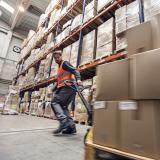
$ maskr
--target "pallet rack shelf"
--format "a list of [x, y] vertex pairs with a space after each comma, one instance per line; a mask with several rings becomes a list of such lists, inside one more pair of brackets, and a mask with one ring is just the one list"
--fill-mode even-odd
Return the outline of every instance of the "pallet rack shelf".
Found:
[[[126, 3], [126, 1], [124, 0], [116, 0], [106, 8], [99, 13], [93, 18], [89, 20], [89, 21], [85, 23], [76, 30], [73, 32], [71, 32], [71, 34], [60, 42], [60, 43], [54, 46], [53, 46], [46, 51], [41, 57], [36, 60], [30, 65], [28, 66], [26, 70], [21, 73], [16, 77], [19, 77], [20, 75], [24, 75], [30, 68], [35, 66], [37, 63], [46, 58], [46, 56], [52, 52], [53, 51], [57, 49], [61, 49], [73, 43], [78, 40], [81, 29], [85, 33], [87, 33], [93, 30], [98, 26], [103, 23], [99, 19], [104, 17], [108, 19], [110, 18], [110, 14], [107, 13], [113, 12], [120, 7], [118, 6], [121, 5], [125, 5]], [[80, 2], [82, 1], [80, 0], [78, 0], [70, 9], [59, 21], [60, 22], [64, 20], [63, 25], [67, 20], [67, 15], [71, 12], [72, 12], [74, 8], [81, 4], [82, 5]], [[45, 37], [55, 29], [58, 24], [58, 22], [46, 33]]]
[[[99, 65], [113, 61], [127, 57], [125, 56], [127, 55], [123, 53], [119, 53], [114, 55], [108, 56], [106, 56], [101, 58], [97, 60], [95, 60], [90, 63], [88, 63], [84, 65], [80, 66], [77, 68], [81, 73], [84, 72], [82, 73], [86, 72], [91, 69], [91, 70], [96, 68]], [[28, 90], [33, 89], [39, 88], [52, 83], [56, 80], [56, 77], [52, 77], [41, 81], [40, 82], [29, 85], [20, 90], [22, 92], [24, 92]]]

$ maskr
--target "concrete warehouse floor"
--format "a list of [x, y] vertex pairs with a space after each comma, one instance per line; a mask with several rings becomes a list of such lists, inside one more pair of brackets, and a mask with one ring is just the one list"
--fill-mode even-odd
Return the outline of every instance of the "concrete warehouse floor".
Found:
[[77, 135], [67, 136], [55, 136], [51, 133], [58, 125], [57, 121], [52, 120], [48, 119], [30, 116], [25, 115], [13, 116], [4, 116], [0, 115], [0, 160], [77, 160], [84, 160], [84, 151], [83, 138], [86, 132], [87, 126], [77, 125], [77, 129], [78, 131]]

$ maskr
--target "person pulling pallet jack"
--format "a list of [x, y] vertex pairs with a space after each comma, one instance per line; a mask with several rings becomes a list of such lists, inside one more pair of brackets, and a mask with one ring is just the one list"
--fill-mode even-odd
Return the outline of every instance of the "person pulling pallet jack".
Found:
[[[60, 123], [59, 128], [54, 131], [54, 134], [60, 134], [58, 133], [67, 134], [74, 134], [76, 133], [76, 129], [75, 124], [73, 120], [70, 116], [69, 114], [68, 107], [70, 103], [75, 97], [76, 92], [77, 92], [85, 107], [87, 111], [88, 117], [88, 121], [87, 119], [88, 125], [92, 126], [92, 117], [93, 115], [92, 110], [92, 106], [88, 104], [82, 93], [83, 90], [89, 87], [88, 86], [84, 87], [83, 86], [81, 80], [80, 72], [73, 67], [69, 62], [65, 61], [62, 60], [62, 51], [56, 51], [52, 54], [54, 54], [54, 58], [56, 63], [58, 63], [59, 67], [57, 77], [57, 86], [55, 95], [52, 100], [51, 105], [52, 109]], [[86, 134], [84, 138], [84, 142], [86, 142], [86, 140], [92, 139], [92, 128], [91, 128], [89, 129], [88, 129]]]
[[76, 92], [76, 90], [72, 88], [75, 87], [71, 83], [66, 85], [65, 82], [68, 81], [77, 81], [75, 82], [79, 85], [77, 86], [82, 86], [82, 83], [80, 74], [78, 70], [71, 65], [68, 61], [64, 61], [62, 58], [62, 51], [60, 50], [53, 52], [53, 56], [55, 60], [55, 61], [59, 66], [58, 72], [57, 75], [57, 84], [54, 90], [55, 90], [55, 94], [53, 98], [52, 97], [51, 105], [52, 109], [60, 124], [58, 128], [54, 132], [54, 134], [61, 134], [59, 133], [66, 134], [75, 134], [76, 132], [76, 127], [74, 122], [69, 113], [68, 107], [71, 102], [75, 96]]

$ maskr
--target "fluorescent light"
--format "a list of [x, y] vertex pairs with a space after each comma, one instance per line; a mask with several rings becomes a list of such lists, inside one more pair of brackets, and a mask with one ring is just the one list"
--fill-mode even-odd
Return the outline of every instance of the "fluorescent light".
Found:
[[25, 10], [23, 6], [19, 6], [19, 10], [20, 12], [24, 12]]
[[1, 6], [13, 14], [14, 12], [14, 8], [9, 5], [9, 4], [2, 0], [0, 2], [0, 6]]

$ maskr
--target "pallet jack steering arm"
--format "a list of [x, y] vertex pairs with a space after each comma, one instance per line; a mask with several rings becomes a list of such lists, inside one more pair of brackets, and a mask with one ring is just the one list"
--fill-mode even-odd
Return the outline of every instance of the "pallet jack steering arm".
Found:
[[88, 120], [87, 118], [88, 125], [92, 126], [93, 112], [91, 105], [90, 105], [84, 97], [82, 93], [83, 90], [87, 88], [88, 88], [88, 86], [84, 87], [83, 86], [79, 86], [76, 81], [67, 80], [63, 82], [65, 83], [65, 85], [75, 90], [78, 94], [80, 98], [86, 109], [88, 116]]

